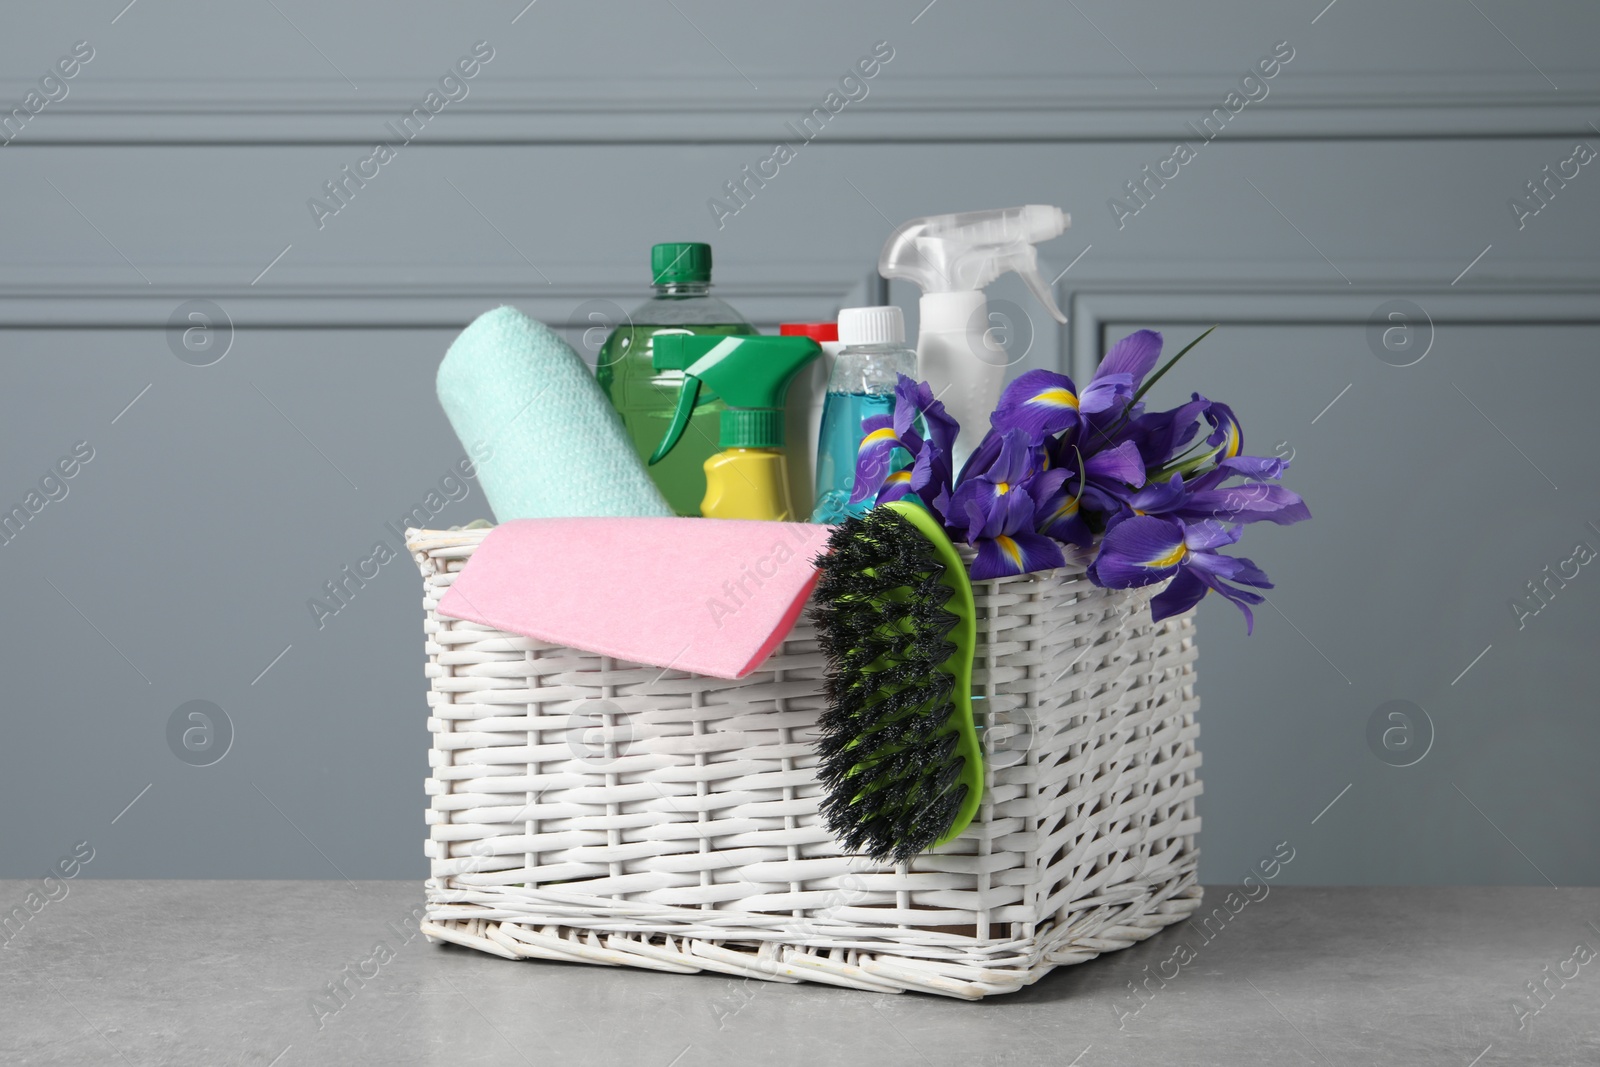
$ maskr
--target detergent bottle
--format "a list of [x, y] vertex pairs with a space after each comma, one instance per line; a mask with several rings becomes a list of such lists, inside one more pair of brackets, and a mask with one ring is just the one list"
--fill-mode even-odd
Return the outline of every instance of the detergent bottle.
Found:
[[1035, 243], [1062, 235], [1071, 218], [1059, 208], [1042, 204], [1020, 207], [931, 216], [911, 220], [895, 230], [880, 252], [879, 272], [884, 278], [910, 280], [921, 288], [918, 354], [920, 375], [961, 425], [953, 456], [958, 469], [989, 428], [989, 419], [1005, 383], [1007, 355], [991, 343], [985, 288], [1006, 271], [1015, 271], [1057, 321], [1067, 323], [1038, 269]]
[[814, 505], [815, 476], [813, 463], [817, 456], [821, 422], [826, 393], [836, 358], [841, 348], [837, 324], [833, 321], [779, 323], [779, 336], [805, 336], [817, 341], [822, 350], [822, 356], [805, 367], [790, 385], [786, 431], [786, 456], [790, 472], [791, 494], [797, 515], [809, 515]]
[[817, 447], [816, 502], [810, 521], [821, 524], [839, 524], [849, 517], [864, 517], [874, 504], [871, 498], [851, 506], [857, 456], [864, 435], [862, 424], [867, 417], [893, 413], [895, 388], [901, 374], [914, 379], [917, 374], [917, 354], [905, 346], [904, 314], [897, 305], [841, 309], [838, 318], [838, 335], [844, 346], [836, 357], [827, 386]]
[[[758, 332], [734, 308], [711, 294], [712, 248], [703, 242], [657, 243], [650, 252], [654, 297], [636, 308], [609, 334], [597, 358], [596, 379], [620, 417], [639, 458], [647, 459], [670, 423], [680, 397], [682, 374], [675, 370], [657, 371], [652, 363], [653, 341], [664, 334], [752, 335]], [[716, 449], [722, 403], [705, 398], [695, 411], [690, 435], [667, 461], [649, 469], [652, 478], [677, 515], [695, 515], [705, 491], [703, 463]]]
[[655, 336], [653, 364], [658, 371], [674, 370], [683, 374], [679, 398], [668, 431], [648, 460], [651, 465], [659, 463], [678, 446], [698, 406], [714, 396], [724, 404], [716, 453], [703, 463], [706, 488], [699, 512], [703, 517], [795, 521], [785, 451], [786, 392], [792, 379], [823, 352], [817, 342], [807, 337], [724, 337], [669, 334]]

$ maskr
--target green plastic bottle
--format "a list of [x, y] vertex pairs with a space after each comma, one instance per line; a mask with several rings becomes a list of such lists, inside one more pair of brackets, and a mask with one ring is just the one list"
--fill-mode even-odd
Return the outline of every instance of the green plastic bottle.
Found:
[[[659, 334], [755, 335], [758, 331], [728, 304], [709, 294], [712, 259], [711, 246], [703, 243], [663, 243], [652, 247], [651, 264], [655, 294], [609, 335], [598, 356], [596, 378], [620, 416], [640, 459], [648, 461], [671, 427], [685, 378], [682, 369], [655, 370], [653, 340]], [[702, 396], [676, 449], [648, 470], [676, 514], [698, 517], [706, 489], [705, 461], [719, 451], [720, 427], [724, 402]]]

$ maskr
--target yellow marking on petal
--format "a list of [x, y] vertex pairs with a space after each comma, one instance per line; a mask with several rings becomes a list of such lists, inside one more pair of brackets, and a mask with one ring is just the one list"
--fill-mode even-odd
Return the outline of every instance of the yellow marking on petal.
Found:
[[1242, 437], [1236, 424], [1230, 422], [1228, 426], [1224, 444], [1224, 458], [1235, 458], [1240, 454], [1242, 443]]
[[1180, 541], [1176, 547], [1166, 555], [1152, 560], [1145, 561], [1140, 565], [1153, 569], [1162, 569], [1175, 566], [1182, 561], [1189, 551], [1186, 544]]
[[908, 483], [911, 479], [911, 471], [908, 469], [893, 472], [885, 479], [885, 486], [889, 485], [903, 483]]
[[1000, 482], [995, 485], [996, 496], [1005, 496], [1010, 490], [1010, 485], [1006, 482]]
[[1147, 512], [1141, 509], [1136, 508], [1132, 508], [1133, 513], [1137, 516], [1146, 516]]
[[858, 451], [864, 452], [874, 445], [888, 442], [892, 443], [898, 441], [893, 427], [883, 427], [872, 431], [864, 436]]
[[1023, 565], [1023, 559], [1021, 549], [1011, 537], [1002, 535], [995, 538], [996, 543], [1001, 549], [1013, 562], [1020, 571]]
[[1053, 387], [1042, 391], [1029, 398], [1026, 403], [1040, 406], [1079, 409], [1079, 398], [1069, 390], [1063, 387]]
[[1071, 517], [1077, 514], [1080, 507], [1080, 503], [1078, 497], [1071, 497], [1049, 517], [1047, 525], [1062, 519]]

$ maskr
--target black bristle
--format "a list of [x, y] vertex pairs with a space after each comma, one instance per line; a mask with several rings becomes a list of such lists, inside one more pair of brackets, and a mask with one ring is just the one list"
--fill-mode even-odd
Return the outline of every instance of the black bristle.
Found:
[[958, 783], [964, 764], [954, 732], [941, 733], [955, 709], [953, 678], [943, 667], [956, 648], [947, 637], [959, 618], [945, 607], [953, 591], [941, 581], [945, 569], [928, 541], [910, 522], [888, 508], [876, 508], [863, 519], [849, 518], [831, 533], [826, 553], [817, 560], [821, 572], [811, 613], [829, 669], [825, 691], [828, 707], [820, 719], [818, 779], [830, 790], [820, 809], [826, 826], [848, 851], [863, 853], [878, 861], [904, 861], [932, 846], [954, 823], [967, 787]]

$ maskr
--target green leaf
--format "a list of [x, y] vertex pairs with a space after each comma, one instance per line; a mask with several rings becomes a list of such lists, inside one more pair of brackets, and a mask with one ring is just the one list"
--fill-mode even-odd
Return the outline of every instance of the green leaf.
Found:
[[1141, 386], [1127, 403], [1111, 426], [1098, 432], [1103, 442], [1109, 442], [1111, 438], [1128, 420], [1131, 409], [1156, 382], [1186, 354], [1219, 327], [1214, 324], [1178, 352]]
[[1129, 407], [1138, 402], [1146, 392], [1160, 380], [1181, 358], [1219, 327], [1214, 324], [1177, 353], [1150, 377], [1135, 393], [1129, 403]]

